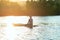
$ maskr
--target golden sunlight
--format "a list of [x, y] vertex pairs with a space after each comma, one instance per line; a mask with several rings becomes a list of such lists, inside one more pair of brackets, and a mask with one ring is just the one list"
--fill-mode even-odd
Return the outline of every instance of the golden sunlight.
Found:
[[23, 2], [30, 1], [40, 1], [38, 0], [9, 0], [7, 1], [14, 2], [18, 2], [25, 1]]
[[26, 1], [19, 1], [17, 2], [23, 11], [24, 10], [26, 9]]
[[24, 1], [28, 1], [26, 0], [8, 0], [11, 2], [15, 2]]
[[22, 10], [26, 9], [26, 1], [28, 0], [9, 0], [9, 2], [16, 2], [16, 3], [20, 5], [18, 6], [20, 6]]

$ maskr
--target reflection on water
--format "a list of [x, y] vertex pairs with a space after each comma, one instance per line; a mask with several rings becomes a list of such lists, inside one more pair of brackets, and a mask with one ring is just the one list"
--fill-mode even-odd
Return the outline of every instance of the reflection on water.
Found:
[[[9, 17], [9, 18], [8, 17], [0, 17], [0, 40], [60, 40], [60, 23], [59, 22], [60, 22], [60, 16], [35, 16], [33, 17], [33, 23], [34, 25], [37, 24], [38, 26], [37, 27], [33, 27], [33, 29], [29, 29], [30, 28], [24, 27], [24, 26], [19, 27], [17, 26], [17, 27], [15, 27], [12, 25], [13, 23], [23, 23], [23, 24], [26, 24], [28, 21], [29, 18], [28, 16], [24, 16], [22, 17], [22, 16], [19, 16], [19, 17]], [[9, 18], [10, 18], [10, 19]], [[7, 19], [8, 19], [8, 20]], [[23, 19], [23, 20], [22, 20]], [[6, 21], [7, 20], [7, 21]]]

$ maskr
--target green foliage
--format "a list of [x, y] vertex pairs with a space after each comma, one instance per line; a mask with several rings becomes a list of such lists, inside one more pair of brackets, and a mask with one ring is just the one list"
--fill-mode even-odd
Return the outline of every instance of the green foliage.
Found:
[[54, 15], [58, 14], [58, 11], [60, 14], [60, 4], [56, 3], [56, 1], [41, 1], [43, 2], [40, 1], [38, 2], [27, 2], [27, 8], [32, 9], [39, 10], [43, 9], [44, 10], [49, 14]]

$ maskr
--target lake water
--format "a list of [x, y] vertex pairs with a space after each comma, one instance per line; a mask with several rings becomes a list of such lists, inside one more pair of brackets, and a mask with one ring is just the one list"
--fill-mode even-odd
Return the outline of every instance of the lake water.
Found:
[[33, 29], [28, 28], [24, 26], [22, 26], [18, 27], [18, 26], [15, 27], [11, 24], [16, 23], [20, 24], [19, 23], [27, 24], [29, 17], [27, 16], [19, 16], [15, 17], [0, 17], [0, 40], [60, 40], [60, 16], [33, 16], [33, 24], [35, 25], [39, 25], [37, 27], [33, 27]]

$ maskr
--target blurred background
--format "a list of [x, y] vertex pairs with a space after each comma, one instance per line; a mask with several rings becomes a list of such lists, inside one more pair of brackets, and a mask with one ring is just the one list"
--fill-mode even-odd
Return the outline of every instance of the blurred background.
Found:
[[34, 16], [37, 15], [41, 16], [52, 15], [59, 15], [60, 13], [60, 0], [0, 0], [0, 13], [1, 17], [3, 15], [21, 15], [25, 16], [23, 15], [27, 16], [30, 15]]

